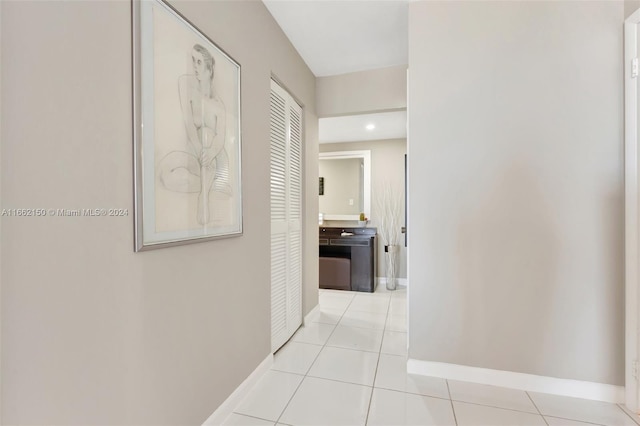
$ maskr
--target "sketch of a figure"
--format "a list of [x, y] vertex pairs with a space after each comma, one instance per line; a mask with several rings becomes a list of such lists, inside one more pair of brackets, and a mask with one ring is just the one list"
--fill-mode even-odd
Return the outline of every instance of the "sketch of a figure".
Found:
[[197, 220], [202, 226], [212, 222], [209, 202], [212, 191], [219, 191], [230, 195], [231, 189], [229, 182], [229, 159], [225, 149], [226, 117], [225, 105], [216, 93], [213, 84], [215, 61], [210, 52], [199, 44], [194, 44], [191, 54], [193, 74], [179, 76], [178, 83], [180, 103], [187, 139], [187, 151], [174, 151], [166, 155], [159, 163], [159, 180], [165, 188], [172, 191], [186, 193], [198, 193]]

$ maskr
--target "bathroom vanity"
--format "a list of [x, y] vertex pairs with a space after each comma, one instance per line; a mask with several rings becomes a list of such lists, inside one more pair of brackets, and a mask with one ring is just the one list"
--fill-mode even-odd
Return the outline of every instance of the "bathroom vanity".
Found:
[[374, 292], [377, 254], [377, 228], [339, 227], [319, 227], [319, 250], [320, 288], [325, 288], [369, 292]]

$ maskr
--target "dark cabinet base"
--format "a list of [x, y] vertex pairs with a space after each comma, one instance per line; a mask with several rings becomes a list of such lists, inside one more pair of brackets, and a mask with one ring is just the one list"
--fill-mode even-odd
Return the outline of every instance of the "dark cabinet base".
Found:
[[320, 288], [328, 289], [347, 290], [351, 290], [351, 262], [349, 258], [333, 257], [319, 257], [319, 280]]
[[375, 279], [377, 252], [376, 228], [320, 228], [319, 248], [320, 264], [320, 288], [329, 288], [368, 292], [375, 292]]

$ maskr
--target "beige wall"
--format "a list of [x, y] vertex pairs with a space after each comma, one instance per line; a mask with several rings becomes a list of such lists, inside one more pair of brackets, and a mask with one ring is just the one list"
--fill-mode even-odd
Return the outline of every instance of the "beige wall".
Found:
[[[1, 325], [2, 313], [2, 275], [3, 277], [2, 268], [2, 246], [1, 242], [2, 228], [2, 222], [0, 218], [0, 425], [2, 422], [2, 367], [2, 329]], [[2, 102], [0, 101], [0, 207], [2, 207], [2, 148], [1, 150], [2, 142]], [[0, 2], [0, 100], [2, 99], [2, 72], [3, 68], [2, 63], [2, 8], [3, 10], [2, 2]]]
[[[369, 141], [344, 143], [320, 144], [320, 152], [327, 152], [371, 150], [371, 210], [369, 227], [379, 227], [380, 219], [378, 204], [384, 186], [388, 182], [396, 193], [400, 193], [404, 202], [404, 156], [407, 151], [406, 139], [395, 139], [391, 140]], [[384, 243], [378, 234], [378, 250], [377, 277], [385, 277]], [[406, 263], [407, 255], [404, 245], [404, 237], [401, 233], [401, 245], [399, 278], [407, 278], [407, 273]], [[357, 222], [341, 221], [325, 221], [323, 226], [357, 226]], [[402, 219], [400, 223], [404, 223], [404, 203], [401, 208]]]
[[317, 103], [318, 117], [358, 114], [367, 112], [405, 109], [407, 105], [406, 76], [407, 66], [403, 65], [366, 71], [350, 73], [336, 76], [318, 77], [316, 81]]
[[625, 18], [629, 17], [630, 15], [640, 8], [640, 0], [625, 0], [624, 3], [624, 8]]
[[270, 344], [269, 200], [269, 81], [272, 72], [305, 104], [307, 188], [314, 188], [305, 203], [307, 238], [305, 242], [305, 313], [317, 303], [317, 121], [315, 113], [315, 79], [261, 2], [177, 2], [178, 9], [242, 65], [242, 97], [244, 236], [139, 253], [133, 253], [133, 218], [130, 2], [29, 2], [2, 2], [1, 41], [2, 58], [1, 174], [2, 208], [127, 208], [131, 215], [123, 218], [2, 218], [2, 424], [201, 424], [257, 366], [268, 355]]
[[354, 159], [321, 159], [319, 162], [319, 176], [324, 177], [324, 194], [319, 197], [319, 211], [331, 215], [358, 215], [364, 211], [363, 203], [361, 195], [364, 183], [362, 178], [363, 174], [363, 159]]
[[623, 98], [622, 41], [623, 2], [598, 2], [423, 2], [410, 4], [409, 21], [410, 102], [409, 109], [409, 227], [411, 231], [409, 319], [409, 358], [621, 385], [624, 381], [623, 194]]

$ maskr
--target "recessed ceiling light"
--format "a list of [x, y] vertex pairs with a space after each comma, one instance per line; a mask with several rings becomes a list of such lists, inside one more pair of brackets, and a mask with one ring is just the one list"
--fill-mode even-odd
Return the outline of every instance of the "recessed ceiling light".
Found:
[[368, 130], [372, 130], [375, 129], [375, 125], [373, 124], [368, 124], [367, 126], [366, 124], [366, 129]]

